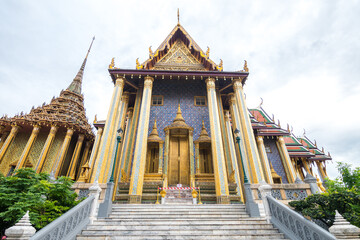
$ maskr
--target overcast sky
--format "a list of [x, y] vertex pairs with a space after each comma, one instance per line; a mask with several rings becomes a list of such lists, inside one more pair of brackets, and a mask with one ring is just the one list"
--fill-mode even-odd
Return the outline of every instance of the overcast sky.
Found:
[[83, 84], [83, 90], [88, 119], [92, 122], [96, 113], [101, 120], [106, 118], [113, 86], [107, 68], [113, 56], [118, 68], [135, 68], [135, 60], [139, 57], [141, 63], [148, 58], [148, 46], [156, 49], [177, 23], [177, 8], [180, 8], [180, 22], [203, 50], [210, 46], [210, 58], [218, 63], [222, 59], [224, 63], [224, 71], [242, 70], [244, 59], [248, 61], [250, 73], [245, 89], [249, 108], [259, 106], [261, 96], [264, 100], [263, 108], [281, 122], [284, 129], [287, 123], [293, 126], [295, 135], [302, 135], [304, 129], [311, 140], [316, 139], [319, 148], [323, 147], [330, 152], [335, 162], [327, 166], [330, 177], [336, 177], [335, 161], [343, 161], [359, 167], [360, 145], [359, 105], [360, 101], [360, 1], [347, 0], [341, 1], [330, 0], [286, 1], [255, 1], [187, 1], [98, 1], [92, 0], [74, 1], [19, 0], [14, 1], [0, 1], [0, 115], [7, 113], [10, 117], [22, 111], [29, 112], [32, 107], [47, 103], [69, 85], [80, 67], [94, 34], [96, 38], [86, 66]]

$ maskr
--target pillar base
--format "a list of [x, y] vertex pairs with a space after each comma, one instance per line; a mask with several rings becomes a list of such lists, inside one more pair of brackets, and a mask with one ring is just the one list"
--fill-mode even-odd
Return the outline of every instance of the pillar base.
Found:
[[223, 196], [219, 196], [215, 197], [217, 198], [217, 204], [230, 204], [230, 200], [229, 196], [225, 195], [221, 195]]
[[132, 204], [141, 204], [142, 196], [140, 195], [129, 195], [129, 203]]

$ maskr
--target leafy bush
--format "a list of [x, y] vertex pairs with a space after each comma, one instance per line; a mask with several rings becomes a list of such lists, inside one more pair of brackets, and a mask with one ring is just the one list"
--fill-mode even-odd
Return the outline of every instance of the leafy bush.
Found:
[[295, 208], [295, 210], [301, 213], [305, 216], [308, 216], [314, 219], [318, 219], [326, 224], [330, 227], [333, 224], [335, 216], [335, 210], [338, 210], [343, 217], [356, 226], [360, 227], [360, 168], [356, 168], [352, 170], [350, 165], [339, 162], [337, 167], [340, 174], [340, 176], [334, 180], [327, 179], [326, 183], [327, 187], [327, 192], [320, 194], [314, 194], [309, 196], [304, 200], [290, 202], [289, 205]]
[[77, 194], [72, 191], [71, 188], [73, 181], [66, 177], [60, 177], [55, 181], [50, 180], [49, 175], [44, 173], [37, 174], [33, 169], [20, 169], [15, 171], [13, 175], [8, 177], [0, 176], [0, 232], [4, 233], [5, 229], [13, 225], [29, 210], [29, 212], [31, 222], [36, 229], [40, 229], [48, 224], [60, 216], [79, 202], [76, 200]]

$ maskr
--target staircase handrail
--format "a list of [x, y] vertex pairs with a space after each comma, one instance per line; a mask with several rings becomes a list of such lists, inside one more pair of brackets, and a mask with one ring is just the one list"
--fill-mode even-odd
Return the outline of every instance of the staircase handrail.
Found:
[[79, 234], [87, 225], [90, 221], [90, 217], [93, 201], [94, 203], [95, 196], [91, 195], [74, 207], [69, 210], [64, 214], [40, 230], [33, 235], [29, 240], [37, 240], [50, 239], [63, 240], [61, 239], [68, 240], [75, 239], [77, 234]]
[[301, 215], [284, 204], [274, 198], [274, 197], [267, 195], [267, 199], [270, 211], [271, 217], [270, 222], [277, 228], [288, 238], [292, 240], [300, 240], [304, 239], [319, 240], [337, 240], [334, 236], [319, 226], [305, 218]]

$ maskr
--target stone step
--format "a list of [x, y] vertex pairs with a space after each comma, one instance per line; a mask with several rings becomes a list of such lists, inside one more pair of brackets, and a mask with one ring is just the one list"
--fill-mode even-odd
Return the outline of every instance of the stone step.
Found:
[[154, 208], [148, 209], [133, 209], [117, 208], [114, 209], [114, 208], [113, 207], [112, 212], [140, 212], [144, 213], [149, 212], [186, 212], [190, 213], [195, 212], [231, 212], [242, 213], [246, 213], [246, 210], [244, 209], [218, 209], [214, 208], [208, 209], [198, 208], [179, 208], [173, 209], [169, 208], [159, 209]]
[[179, 220], [184, 219], [188, 220], [191, 219], [200, 219], [209, 218], [218, 219], [220, 220], [225, 218], [226, 219], [238, 219], [242, 218], [242, 219], [250, 217], [247, 215], [235, 215], [237, 214], [231, 215], [211, 214], [198, 214], [188, 215], [178, 216], [170, 214], [168, 215], [155, 215], [157, 216], [151, 215], [116, 215], [110, 214], [109, 218], [112, 219], [120, 219], [118, 220], [125, 219], [154, 219], [152, 220], [159, 219]]
[[280, 233], [278, 234], [272, 234], [259, 236], [255, 235], [237, 236], [224, 235], [220, 236], [219, 235], [215, 236], [196, 236], [196, 239], [192, 236], [173, 235], [171, 236], [164, 235], [134, 236], [112, 236], [110, 237], [106, 235], [99, 235], [95, 236], [85, 235], [81, 235], [77, 236], [77, 240], [195, 240], [193, 239], [200, 240], [256, 240], [279, 239], [284, 239], [284, 235]]
[[150, 211], [142, 210], [137, 210], [139, 211], [133, 210], [124, 210], [117, 209], [112, 211], [112, 214], [147, 214], [151, 215], [164, 214], [248, 214], [244, 211], [226, 211], [215, 209], [210, 210], [206, 209], [177, 209], [171, 210], [173, 209], [168, 209], [160, 211], [148, 210]]
[[180, 224], [184, 225], [188, 224], [199, 225], [210, 225], [208, 224], [217, 225], [233, 225], [254, 224], [252, 225], [259, 224], [265, 224], [266, 220], [265, 219], [257, 218], [245, 219], [247, 218], [233, 220], [223, 219], [220, 221], [215, 219], [211, 220], [205, 220], [201, 218], [193, 220], [189, 219], [186, 220], [182, 219], [178, 220], [162, 219], [161, 220], [157, 219], [156, 220], [152, 219], [143, 219], [136, 221], [126, 221], [114, 219], [101, 219], [95, 220], [94, 224], [107, 225], [163, 225], [176, 225]]
[[[284, 239], [284, 235], [274, 228], [272, 224], [268, 224], [264, 218], [250, 218], [246, 211], [245, 205], [241, 204], [220, 205], [216, 204], [189, 205], [183, 204], [165, 204], [161, 205], [149, 204], [113, 204], [112, 211], [108, 218], [98, 219], [91, 224], [77, 236], [77, 240], [113, 240], [132, 239], [136, 240], [145, 239], [169, 239], [173, 240], [182, 239], [210, 240], [215, 239], [220, 240], [225, 239], [229, 240], [236, 239]], [[185, 200], [173, 198], [172, 200]]]
[[[142, 236], [147, 235], [151, 236], [152, 235], [156, 236], [161, 235], [165, 235], [169, 236], [176, 235], [186, 236], [186, 235], [195, 237], [198, 236], [203, 236], [207, 235], [212, 236], [217, 235], [221, 236], [228, 235], [236, 235], [240, 236], [253, 235], [275, 234], [280, 232], [276, 229], [256, 229], [234, 230], [219, 230], [215, 229], [209, 230], [200, 230], [196, 229], [186, 230], [178, 229], [174, 230], [168, 229], [170, 230], [160, 230], [154, 229], [152, 230], [106, 230], [106, 235], [111, 236], [125, 236], [123, 235], [132, 236]], [[98, 231], [94, 230], [83, 230], [82, 233], [84, 235], [103, 235], [105, 231], [101, 230]]]
[[207, 209], [209, 208], [222, 209], [239, 209], [237, 208], [246, 209], [244, 204], [200, 204], [188, 206], [176, 205], [175, 203], [174, 205], [152, 204], [113, 204], [113, 209], [117, 208], [121, 208], [134, 209], [134, 208], [139, 209], [144, 208], [142, 209], [161, 208], [169, 208], [173, 209], [178, 208], [194, 208], [199, 209], [203, 208]]
[[163, 231], [166, 230], [215, 230], [213, 229], [222, 230], [254, 230], [254, 229], [258, 230], [269, 229], [273, 229], [273, 226], [270, 224], [260, 224], [252, 225], [254, 224], [232, 225], [228, 225], [224, 224], [220, 225], [208, 224], [209, 225], [188, 224], [182, 225], [184, 224], [170, 225], [114, 225], [92, 224], [87, 227], [86, 230], [108, 231], [129, 230], [154, 230], [154, 229]]

